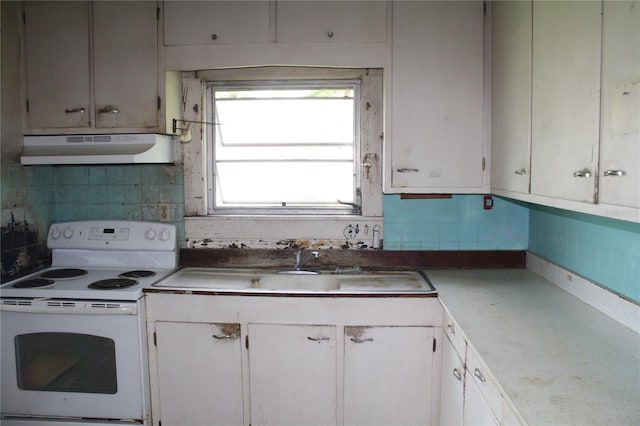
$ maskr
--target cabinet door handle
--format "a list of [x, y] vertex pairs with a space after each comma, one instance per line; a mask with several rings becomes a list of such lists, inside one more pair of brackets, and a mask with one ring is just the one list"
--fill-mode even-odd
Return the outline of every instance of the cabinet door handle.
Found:
[[517, 175], [525, 175], [527, 174], [526, 169], [522, 168], [523, 169], [516, 170], [515, 173]]
[[350, 340], [355, 343], [363, 343], [368, 342], [372, 342], [375, 340], [372, 338], [363, 338], [351, 337]]
[[453, 371], [453, 375], [458, 381], [462, 381], [462, 377], [460, 371], [459, 372], [458, 368], [454, 368]]
[[479, 368], [475, 368], [474, 372], [474, 376], [478, 378], [482, 383], [484, 383], [486, 382], [486, 378], [485, 377]]
[[310, 336], [306, 338], [311, 341], [320, 343], [320, 342], [324, 341], [328, 341], [331, 339], [328, 337], [316, 337], [318, 338], [310, 337]]
[[585, 168], [585, 169], [580, 170], [573, 173], [574, 178], [575, 177], [582, 178], [586, 178], [591, 177], [591, 172], [590, 170]]
[[80, 107], [80, 108], [65, 109], [65, 113], [69, 114], [72, 113], [83, 113], [85, 112], [85, 108]]
[[212, 335], [213, 338], [219, 340], [233, 339], [237, 338], [237, 335], [235, 334], [227, 334], [215, 335], [216, 334]]
[[398, 168], [396, 171], [400, 173], [406, 173], [419, 172], [419, 169], [413, 168]]
[[119, 110], [116, 108], [112, 106], [107, 106], [97, 111], [100, 114], [115, 114], [119, 113]]
[[626, 173], [625, 171], [621, 170], [607, 170], [605, 171], [604, 172], [604, 176], [618, 176], [620, 177], [625, 175]]

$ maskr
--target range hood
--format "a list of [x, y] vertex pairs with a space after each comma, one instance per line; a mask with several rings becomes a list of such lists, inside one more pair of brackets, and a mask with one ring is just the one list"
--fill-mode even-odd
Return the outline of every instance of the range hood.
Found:
[[21, 160], [21, 164], [26, 165], [53, 164], [124, 164], [147, 163], [174, 163], [174, 155], [171, 136], [159, 134], [97, 134], [93, 135], [52, 135], [24, 136], [24, 142]]

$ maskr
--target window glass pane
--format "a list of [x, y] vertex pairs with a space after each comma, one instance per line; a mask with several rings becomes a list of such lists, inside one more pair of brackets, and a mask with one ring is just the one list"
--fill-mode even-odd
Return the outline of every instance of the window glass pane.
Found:
[[350, 209], [344, 203], [353, 203], [357, 187], [355, 158], [357, 129], [355, 125], [357, 116], [357, 83], [310, 82], [303, 87], [299, 84], [278, 83], [262, 83], [257, 86], [253, 83], [211, 86], [213, 115], [215, 126], [213, 150], [214, 209], [227, 208], [289, 208]]
[[[344, 185], [343, 182], [350, 182], [353, 178], [352, 164], [348, 162], [303, 162], [299, 161], [283, 162], [226, 162], [216, 164], [219, 178], [217, 191], [218, 205], [254, 207], [262, 206], [269, 207], [298, 207], [320, 205], [339, 207], [338, 200], [345, 202], [352, 202], [353, 190], [351, 186]], [[251, 180], [245, 177], [252, 176]]]
[[15, 337], [18, 386], [21, 390], [41, 391], [115, 394], [117, 390], [115, 344], [113, 340], [97, 336], [71, 333], [32, 333]]

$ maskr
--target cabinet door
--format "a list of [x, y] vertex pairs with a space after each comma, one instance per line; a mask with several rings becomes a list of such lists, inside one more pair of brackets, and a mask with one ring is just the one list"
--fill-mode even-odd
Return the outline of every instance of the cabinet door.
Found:
[[533, 9], [532, 148], [531, 194], [592, 203], [595, 199], [595, 179], [598, 157], [600, 103], [599, 99], [600, 79], [600, 65], [601, 3], [596, 1], [534, 1]]
[[531, 151], [530, 143], [531, 121], [531, 51], [532, 5], [531, 1], [494, 1], [492, 5], [492, 139], [491, 184], [492, 188], [529, 194], [530, 159]]
[[443, 338], [442, 368], [441, 383], [440, 410], [440, 425], [445, 426], [458, 426], [462, 424], [463, 418], [464, 386], [464, 374], [465, 374], [463, 361], [448, 338]]
[[458, 1], [440, 2], [417, 1], [413, 2], [393, 2], [393, 16], [391, 118], [391, 134], [386, 136], [386, 192], [482, 192], [483, 185], [483, 3], [476, 1]]
[[70, 2], [24, 2], [25, 24], [26, 80], [28, 101], [28, 127], [32, 129], [87, 127], [91, 125], [91, 92], [89, 51], [90, 47], [89, 28], [89, 4], [85, 1]]
[[173, 322], [156, 322], [157, 360], [156, 372], [158, 377], [159, 391], [159, 401], [152, 402], [159, 404], [160, 419], [154, 419], [154, 425], [161, 421], [163, 425], [243, 425], [242, 381], [240, 324], [177, 323]]
[[277, 1], [277, 41], [283, 43], [325, 43], [329, 42], [340, 43], [350, 42], [355, 43], [384, 43], [386, 39], [386, 2], [380, 1], [336, 1], [317, 0], [313, 1]]
[[151, 1], [133, 1], [129, 2], [93, 2], [94, 50], [94, 64], [96, 128], [126, 128], [149, 129], [157, 128], [159, 122], [158, 113], [157, 18], [156, 3]]
[[269, 1], [164, 1], [164, 42], [165, 46], [236, 44], [265, 43], [269, 41]]
[[483, 397], [478, 387], [471, 376], [469, 370], [467, 370], [465, 380], [465, 392], [463, 416], [463, 425], [476, 426], [495, 426], [499, 425], [499, 421], [495, 417], [491, 410], [489, 405]]
[[599, 199], [601, 203], [640, 208], [640, 43], [640, 4], [636, 1], [605, 1], [603, 6], [602, 91], [602, 119], [600, 159]]
[[336, 425], [337, 407], [336, 331], [334, 326], [279, 325], [249, 324], [249, 352], [251, 415], [251, 424], [256, 426], [261, 425], [295, 426], [302, 425]]
[[433, 345], [433, 329], [428, 327], [345, 327], [344, 356], [344, 425], [427, 425], [431, 423], [431, 400]]

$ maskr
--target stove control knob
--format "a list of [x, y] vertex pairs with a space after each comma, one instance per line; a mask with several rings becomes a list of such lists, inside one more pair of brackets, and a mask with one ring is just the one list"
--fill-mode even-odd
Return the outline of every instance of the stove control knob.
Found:
[[63, 237], [66, 239], [70, 239], [74, 234], [74, 232], [72, 228], [71, 227], [67, 227], [63, 232]]
[[56, 227], [51, 230], [51, 238], [54, 240], [58, 240], [62, 235], [62, 234], [59, 228]]
[[158, 237], [160, 241], [167, 241], [170, 239], [171, 235], [171, 234], [167, 229], [163, 229], [160, 233]]
[[145, 238], [148, 240], [152, 240], [156, 238], [157, 234], [157, 230], [156, 232], [153, 228], [149, 228], [146, 232], [145, 234]]

